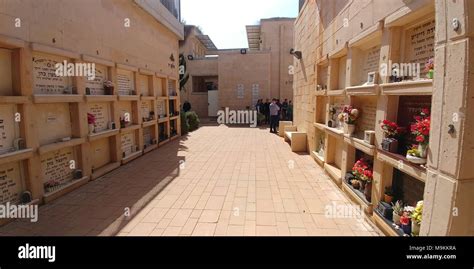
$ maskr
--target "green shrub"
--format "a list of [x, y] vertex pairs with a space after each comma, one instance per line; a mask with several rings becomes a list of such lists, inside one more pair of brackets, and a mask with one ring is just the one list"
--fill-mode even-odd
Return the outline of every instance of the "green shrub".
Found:
[[184, 112], [182, 110], [180, 114], [181, 120], [181, 133], [182, 135], [186, 135], [189, 131], [189, 124], [186, 118], [186, 116]]
[[200, 124], [200, 121], [198, 115], [193, 111], [191, 111], [186, 113], [186, 117], [189, 127], [189, 132], [192, 132], [198, 129]]

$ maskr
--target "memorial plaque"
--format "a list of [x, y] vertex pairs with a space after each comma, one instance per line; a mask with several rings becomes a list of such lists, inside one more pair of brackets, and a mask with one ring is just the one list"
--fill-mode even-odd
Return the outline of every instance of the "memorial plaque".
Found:
[[431, 96], [400, 96], [399, 102], [398, 117], [398, 124], [403, 127], [410, 127], [411, 123], [415, 122], [414, 117], [421, 113], [422, 109], [426, 108], [431, 109]]
[[123, 134], [121, 137], [121, 148], [123, 153], [125, 153], [125, 156], [128, 156], [134, 152], [135, 152], [135, 136], [134, 132], [130, 132], [130, 133]]
[[153, 127], [147, 127], [149, 128], [145, 128], [143, 129], [143, 133], [144, 141], [145, 145], [151, 145], [152, 143], [153, 138], [152, 134], [152, 130], [151, 128]]
[[166, 113], [166, 101], [162, 100], [158, 100], [157, 103], [157, 115], [164, 116]]
[[98, 140], [92, 142], [91, 145], [92, 159], [92, 167], [93, 169], [97, 169], [102, 167], [110, 163], [111, 162], [110, 147], [110, 142], [109, 138], [106, 138]]
[[65, 76], [59, 77], [56, 74], [56, 69], [55, 65], [58, 63], [64, 63], [62, 62], [68, 59], [64, 58], [40, 53], [33, 53], [33, 86], [35, 94], [63, 94], [68, 87], [72, 85], [70, 77]]
[[435, 27], [435, 21], [436, 20], [432, 19], [417, 26], [411, 28], [406, 31], [405, 41], [406, 39], [405, 63], [420, 63], [422, 72], [424, 68], [424, 64], [431, 58], [434, 58]]
[[15, 121], [15, 105], [0, 105], [0, 155], [6, 153], [10, 151], [14, 148], [14, 141], [19, 135], [19, 129], [18, 125]]
[[364, 57], [363, 56], [364, 65], [362, 71], [360, 80], [361, 84], [365, 84], [368, 80], [368, 73], [374, 72], [378, 72], [379, 71], [380, 53], [380, 46], [376, 46], [368, 50], [363, 53]]
[[95, 79], [91, 81], [91, 80], [86, 79], [85, 86], [85, 87], [90, 89], [90, 94], [93, 95], [105, 95], [104, 84], [103, 86], [104, 83], [107, 79], [107, 68], [106, 66], [98, 65], [96, 63], [95, 72]]
[[119, 95], [132, 95], [132, 91], [134, 90], [134, 85], [133, 72], [129, 71], [121, 70], [117, 70], [117, 83], [118, 91]]
[[148, 118], [149, 116], [151, 110], [152, 112], [151, 103], [150, 101], [144, 101], [140, 103], [141, 114], [143, 116], [141, 117]]
[[119, 102], [119, 106], [120, 116], [122, 119], [127, 119], [127, 116], [130, 122], [133, 122], [132, 111], [132, 106], [131, 102]]
[[149, 80], [148, 76], [143, 75], [139, 75], [138, 79], [139, 91], [144, 96], [149, 96]]
[[98, 134], [98, 132], [102, 132], [108, 130], [108, 124], [111, 120], [111, 116], [110, 107], [108, 103], [96, 103], [92, 104], [88, 104], [88, 112], [94, 115], [96, 119], [95, 130]]
[[0, 204], [4, 204], [8, 202], [14, 204], [18, 204], [20, 201], [20, 197], [21, 193], [24, 189], [23, 183], [22, 176], [21, 166], [19, 162], [14, 162], [16, 163], [11, 163], [0, 165]]
[[0, 96], [9, 96], [13, 95], [12, 88], [13, 90], [12, 77], [12, 50], [0, 48], [0, 73], [2, 77], [0, 81]]
[[73, 173], [74, 169], [71, 169], [70, 164], [72, 163], [69, 161], [74, 160], [77, 164], [77, 159], [75, 156], [73, 147], [70, 147], [46, 154], [41, 157], [41, 165], [43, 180], [43, 184], [52, 180], [57, 181], [61, 184], [67, 183], [73, 179]]
[[69, 104], [60, 103], [56, 104], [36, 104], [36, 111], [35, 115], [36, 121], [35, 123], [38, 124], [38, 137], [40, 145], [44, 145], [56, 142], [63, 138], [72, 136], [71, 125], [71, 121], [69, 108]]
[[361, 116], [358, 121], [358, 129], [361, 131], [370, 131], [368, 130], [374, 131], [375, 129], [376, 117], [376, 113], [377, 107], [375, 102], [371, 102], [367, 101], [368, 102], [364, 102], [360, 108], [361, 110]]

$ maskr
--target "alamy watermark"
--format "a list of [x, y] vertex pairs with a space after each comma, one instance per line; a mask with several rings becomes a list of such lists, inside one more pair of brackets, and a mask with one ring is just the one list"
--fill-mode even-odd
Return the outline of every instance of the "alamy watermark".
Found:
[[328, 205], [326, 205], [325, 210], [325, 217], [328, 218], [354, 219], [363, 219], [364, 215], [364, 211], [362, 207], [361, 206], [342, 204], [338, 205], [336, 202], [332, 202], [332, 204]]
[[393, 63], [391, 60], [387, 63], [382, 63], [380, 66], [380, 76], [385, 77], [390, 77], [392, 76], [397, 77], [409, 77], [415, 79], [420, 79], [421, 73], [422, 72], [421, 65], [420, 63]]
[[222, 110], [218, 111], [217, 116], [218, 114], [218, 118], [217, 120], [218, 124], [234, 125], [241, 124], [247, 124], [251, 127], [253, 128], [257, 127], [258, 119], [258, 114], [256, 110], [255, 111], [249, 110], [230, 110], [229, 108], [225, 108], [225, 110]]
[[9, 202], [5, 203], [7, 204], [1, 204], [0, 207], [0, 219], [30, 219], [31, 222], [37, 222], [38, 220], [38, 205], [20, 205], [12, 204]]
[[95, 80], [95, 76], [96, 72], [95, 63], [68, 63], [66, 60], [61, 63], [56, 63], [55, 67], [56, 69], [55, 74], [59, 77], [87, 77], [87, 79], [91, 81]]

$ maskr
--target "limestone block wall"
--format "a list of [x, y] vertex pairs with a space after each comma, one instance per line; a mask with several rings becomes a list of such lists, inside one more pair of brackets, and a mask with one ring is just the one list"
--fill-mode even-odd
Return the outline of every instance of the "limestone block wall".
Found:
[[[399, 231], [395, 230], [374, 209], [383, 200], [385, 186], [401, 191], [399, 198], [410, 200], [412, 205], [416, 199], [425, 201], [421, 235], [472, 235], [474, 220], [472, 194], [472, 169], [464, 164], [472, 161], [472, 141], [468, 136], [472, 130], [470, 114], [472, 89], [469, 85], [473, 78], [468, 64], [472, 53], [472, 23], [468, 15], [472, 10], [472, 4], [468, 1], [453, 2], [420, 0], [416, 1], [351, 1], [307, 0], [304, 5], [295, 23], [295, 49], [302, 51], [303, 59], [294, 61], [295, 123], [299, 129], [308, 133], [308, 151], [352, 200], [360, 204], [371, 219], [388, 235], [400, 235]], [[381, 146], [384, 135], [380, 127], [383, 120], [387, 119], [407, 127], [413, 120], [413, 115], [423, 108], [431, 109], [432, 118], [427, 166], [414, 165], [405, 159], [406, 149], [401, 148], [394, 154], [384, 151]], [[365, 197], [348, 185], [344, 178], [350, 172], [355, 161], [363, 156], [373, 162], [374, 180], [370, 190], [371, 200]], [[394, 63], [424, 64], [428, 58], [434, 58], [435, 74], [433, 79], [428, 79], [425, 71], [421, 70], [419, 78], [406, 78], [401, 82], [395, 82], [380, 73], [383, 65], [390, 66]], [[345, 135], [335, 119], [341, 105], [352, 105], [362, 110], [362, 116], [357, 123], [355, 136]], [[375, 143], [368, 143], [363, 140], [364, 131], [375, 131]], [[366, 84], [370, 72], [376, 72], [374, 84]], [[458, 19], [461, 26], [455, 31], [451, 23], [454, 18]]]
[[[270, 87], [270, 58], [271, 56], [269, 52], [249, 51], [245, 54], [241, 54], [240, 51], [231, 51], [229, 52], [221, 52], [219, 55], [218, 67], [219, 83], [219, 106], [225, 108], [227, 107], [232, 110], [244, 110], [249, 106], [251, 107], [255, 99], [262, 99], [271, 98]], [[240, 85], [242, 94], [239, 97], [239, 86]]]
[[[19, 195], [24, 191], [30, 191], [35, 203], [48, 202], [79, 186], [99, 177], [116, 168], [169, 141], [178, 137], [180, 133], [179, 110], [180, 104], [178, 78], [178, 42], [181, 37], [176, 31], [165, 26], [134, 1], [105, 1], [85, 2], [79, 1], [68, 1], [59, 3], [55, 1], [8, 1], [1, 4], [0, 15], [0, 82], [0, 115], [3, 132], [0, 141], [0, 174], [2, 193], [1, 203], [19, 201]], [[85, 76], [58, 77], [55, 73], [55, 64], [64, 61], [74, 64], [85, 63], [96, 65], [95, 80], [88, 80]], [[102, 83], [107, 80], [113, 81], [114, 89], [107, 92]], [[95, 116], [95, 128], [88, 125], [88, 113]]]

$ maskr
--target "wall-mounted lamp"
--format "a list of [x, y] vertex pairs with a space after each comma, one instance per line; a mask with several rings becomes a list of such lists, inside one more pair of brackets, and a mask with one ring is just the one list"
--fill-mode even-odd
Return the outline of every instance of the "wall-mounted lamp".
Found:
[[242, 54], [247, 54], [247, 49], [241, 49], [240, 52]]
[[290, 54], [294, 56], [296, 59], [301, 60], [302, 58], [302, 52], [300, 51], [296, 51], [293, 49], [291, 49], [290, 52]]

